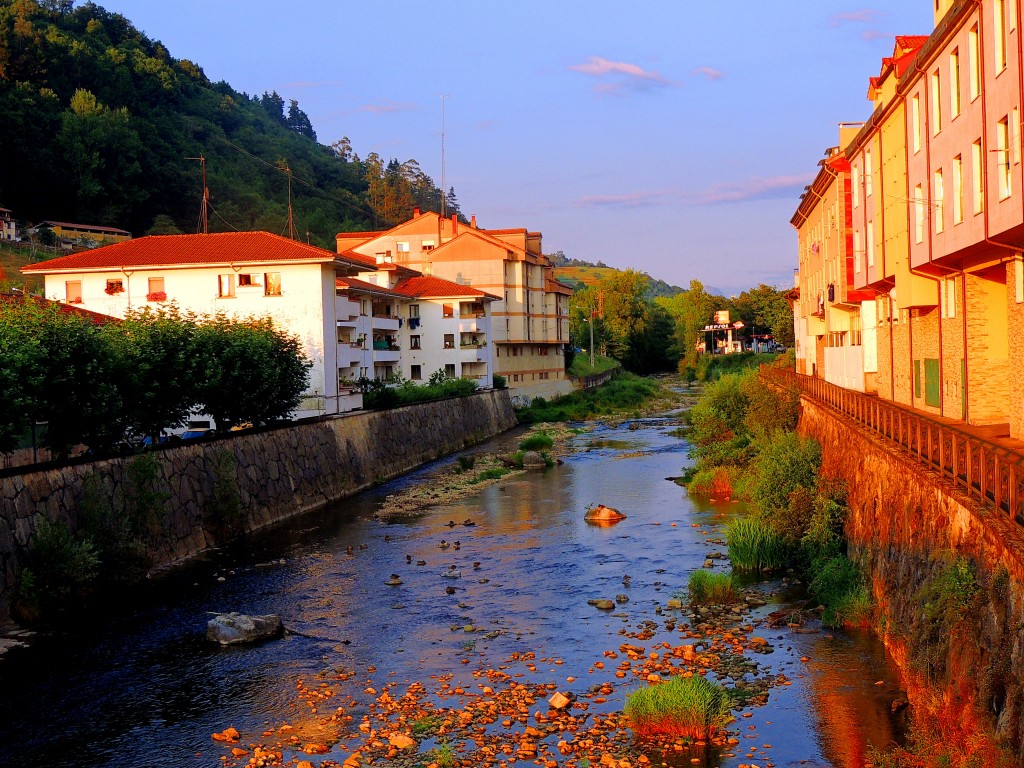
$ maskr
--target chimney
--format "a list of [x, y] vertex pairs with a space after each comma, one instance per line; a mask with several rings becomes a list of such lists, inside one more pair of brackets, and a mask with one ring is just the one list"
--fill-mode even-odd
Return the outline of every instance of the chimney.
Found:
[[414, 207], [413, 212], [413, 218], [417, 218], [421, 216], [421, 211], [419, 207]]
[[458, 225], [457, 214], [453, 214], [451, 218], [452, 224], [452, 238], [456, 237], [458, 234]]
[[473, 229], [477, 229], [477, 222], [475, 214], [471, 215], [471, 220], [470, 225]]

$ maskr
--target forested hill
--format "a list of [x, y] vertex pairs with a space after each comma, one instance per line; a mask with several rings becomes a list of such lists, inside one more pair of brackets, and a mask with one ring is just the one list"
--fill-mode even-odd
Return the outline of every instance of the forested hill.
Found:
[[[413, 206], [439, 211], [442, 193], [414, 160], [389, 162], [372, 153], [362, 160], [342, 136], [329, 147], [317, 142], [314, 128], [297, 103], [272, 92], [257, 97], [235, 91], [227, 82], [210, 82], [197, 62], [174, 58], [160, 42], [147, 38], [124, 17], [89, 2], [75, 8], [71, 0], [0, 0], [0, 145], [3, 149], [0, 206], [11, 209], [22, 223], [49, 219], [115, 226], [139, 235], [151, 230], [196, 232], [202, 189], [199, 163], [189, 158], [205, 156], [211, 197], [210, 231], [261, 229], [284, 234], [287, 222], [287, 176], [274, 167], [289, 167], [293, 175], [293, 202], [296, 236], [333, 250], [337, 231], [383, 228], [411, 216]], [[448, 209], [459, 212], [454, 190], [449, 190]]]
[[[608, 266], [602, 262], [593, 263], [578, 259], [568, 258], [560, 251], [550, 256], [555, 267], [556, 276], [558, 280], [578, 290], [589, 285], [595, 285], [612, 273], [620, 271]], [[652, 299], [660, 297], [670, 298], [682, 293], [684, 289], [646, 275], [648, 282], [645, 298]]]

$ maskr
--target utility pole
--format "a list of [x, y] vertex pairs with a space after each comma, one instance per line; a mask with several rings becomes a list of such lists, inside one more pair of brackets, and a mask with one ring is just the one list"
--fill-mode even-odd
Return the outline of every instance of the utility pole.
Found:
[[185, 158], [188, 160], [195, 160], [200, 162], [202, 173], [202, 198], [199, 222], [197, 229], [201, 234], [208, 234], [208, 204], [209, 194], [207, 186], [206, 167], [206, 160], [205, 156], [201, 154], [201, 156]]
[[288, 179], [288, 223], [289, 239], [295, 240], [293, 213], [292, 202], [292, 171], [286, 163], [285, 169]]
[[592, 372], [595, 365], [594, 338], [594, 322], [596, 313], [593, 313], [589, 321], [590, 339], [589, 351], [590, 355], [590, 365]]

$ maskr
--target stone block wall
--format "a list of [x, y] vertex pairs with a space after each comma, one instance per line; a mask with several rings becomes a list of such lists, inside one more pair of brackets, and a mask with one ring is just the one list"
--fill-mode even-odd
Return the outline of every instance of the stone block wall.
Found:
[[[517, 424], [508, 390], [493, 390], [470, 396], [377, 411], [359, 412], [326, 420], [292, 425], [262, 432], [242, 433], [207, 442], [188, 443], [154, 452], [159, 473], [153, 489], [163, 497], [160, 528], [145, 543], [155, 567], [169, 565], [201, 553], [228, 533], [250, 532], [316, 508], [406, 472], [426, 462], [485, 440]], [[103, 503], [121, 509], [130, 490], [125, 468], [134, 460], [130, 457], [0, 477], [0, 624], [9, 616], [11, 596], [30, 554], [34, 534], [42, 519], [65, 523], [74, 532], [80, 527], [79, 513], [87, 477], [95, 474]], [[238, 513], [224, 520], [224, 494], [237, 503]]]
[[[1024, 758], [1024, 642], [1018, 628], [1024, 625], [1024, 533], [1006, 514], [980, 508], [935, 474], [927, 471], [857, 425], [824, 406], [803, 397], [798, 431], [822, 443], [823, 473], [844, 479], [848, 487], [850, 513], [846, 527], [850, 557], [864, 568], [878, 609], [877, 625], [886, 644], [902, 668], [911, 698], [920, 716], [950, 718], [968, 731], [976, 725], [992, 726], [1019, 759]], [[965, 558], [974, 564], [982, 592], [978, 612], [943, 646], [942, 657], [928, 662], [948, 672], [942, 679], [933, 678], [930, 667], [922, 669], [919, 648], [915, 647], [912, 629], [921, 622], [920, 590], [955, 556]]]

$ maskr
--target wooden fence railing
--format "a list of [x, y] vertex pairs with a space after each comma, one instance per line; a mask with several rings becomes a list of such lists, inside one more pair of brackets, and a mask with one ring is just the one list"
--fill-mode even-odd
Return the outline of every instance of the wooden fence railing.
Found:
[[896, 404], [837, 386], [821, 379], [797, 374], [793, 371], [761, 366], [761, 376], [766, 382], [797, 387], [802, 395], [839, 411], [869, 431], [893, 443], [904, 453], [923, 466], [938, 473], [983, 505], [1007, 514], [1017, 524], [1024, 525], [1024, 456], [1020, 453], [1000, 446], [962, 430]]

